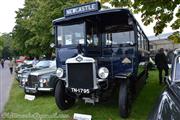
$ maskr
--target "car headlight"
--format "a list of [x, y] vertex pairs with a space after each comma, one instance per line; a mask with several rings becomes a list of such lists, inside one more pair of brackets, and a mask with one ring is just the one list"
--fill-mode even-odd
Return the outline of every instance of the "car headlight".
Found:
[[43, 83], [43, 79], [40, 79], [39, 82], [42, 83]]
[[41, 83], [47, 83], [48, 82], [48, 78], [42, 78], [38, 81]]
[[27, 78], [23, 78], [22, 80], [23, 82], [27, 82], [29, 80]]
[[39, 86], [42, 87], [48, 86], [49, 78], [42, 78], [38, 81], [40, 82]]
[[98, 71], [98, 76], [102, 79], [103, 79], [107, 78], [109, 74], [109, 70], [105, 67], [101, 67]]
[[22, 77], [22, 75], [20, 74], [17, 75], [18, 77]]
[[62, 78], [64, 73], [63, 69], [62, 68], [58, 68], [56, 72], [57, 77]]
[[47, 83], [48, 81], [48, 80], [44, 78], [43, 81], [43, 83]]

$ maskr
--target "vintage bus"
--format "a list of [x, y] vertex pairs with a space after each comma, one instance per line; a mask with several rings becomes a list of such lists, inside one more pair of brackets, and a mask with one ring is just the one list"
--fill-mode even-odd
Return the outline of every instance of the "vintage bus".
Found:
[[65, 9], [64, 12], [64, 17], [59, 18], [54, 20], [53, 23], [55, 31], [56, 51], [57, 73], [58, 81], [55, 90], [55, 98], [57, 106], [62, 110], [68, 109], [75, 103], [76, 99], [83, 99], [87, 103], [95, 104], [97, 102], [101, 102], [104, 97], [110, 96], [115, 89], [119, 91], [118, 98], [119, 113], [121, 117], [125, 118], [129, 115], [132, 102], [134, 98], [145, 83], [148, 76], [148, 66], [147, 68], [149, 57], [149, 41], [137, 21], [128, 9], [113, 9], [101, 10], [100, 2], [94, 2], [85, 4]]

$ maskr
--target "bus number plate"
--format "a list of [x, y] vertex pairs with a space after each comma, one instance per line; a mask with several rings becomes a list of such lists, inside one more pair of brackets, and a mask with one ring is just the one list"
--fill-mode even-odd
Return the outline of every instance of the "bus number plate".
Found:
[[76, 93], [80, 93], [89, 94], [90, 92], [90, 90], [89, 89], [77, 88], [71, 88], [71, 91]]

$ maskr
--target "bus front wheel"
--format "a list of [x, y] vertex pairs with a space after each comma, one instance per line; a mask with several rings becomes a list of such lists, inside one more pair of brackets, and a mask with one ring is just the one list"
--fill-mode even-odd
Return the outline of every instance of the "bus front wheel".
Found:
[[119, 113], [122, 118], [127, 118], [129, 114], [129, 104], [128, 89], [128, 80], [122, 80], [120, 84], [119, 93], [119, 112], [121, 113]]
[[61, 80], [60, 79], [57, 83], [55, 90], [55, 100], [57, 105], [59, 109], [64, 110], [65, 110], [73, 106], [75, 102], [75, 98], [73, 98], [67, 95], [67, 93], [65, 91], [65, 86]]

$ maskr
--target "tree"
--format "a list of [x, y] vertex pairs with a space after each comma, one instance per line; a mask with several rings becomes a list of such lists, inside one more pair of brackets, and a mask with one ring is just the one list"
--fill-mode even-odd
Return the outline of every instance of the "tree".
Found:
[[6, 58], [11, 57], [13, 56], [13, 52], [14, 52], [12, 48], [12, 34], [10, 33], [3, 33], [0, 37], [0, 57]]
[[175, 43], [180, 43], [180, 32], [178, 31], [175, 32], [171, 35], [167, 38], [171, 40]]
[[[38, 5], [37, 0], [26, 0], [25, 3], [24, 8], [20, 9], [18, 10], [20, 11], [16, 11], [16, 24], [13, 30], [13, 46], [16, 51], [18, 51], [18, 54], [25, 55], [29, 55], [27, 54], [33, 55], [37, 55], [39, 54], [38, 51], [36, 53], [32, 53], [32, 51], [34, 48], [34, 47], [30, 47], [32, 46], [26, 44], [27, 41], [31, 40], [31, 38], [35, 35], [31, 29], [30, 24], [31, 26], [31, 18], [36, 11], [37, 11], [38, 7]], [[36, 47], [38, 46], [34, 46]]]
[[[156, 35], [157, 35], [163, 32], [163, 29], [171, 22], [172, 22], [171, 27], [175, 30], [180, 28], [180, 8], [179, 3], [180, 5], [180, 0], [136, 0], [133, 6], [135, 12], [141, 12], [142, 14], [142, 16], [141, 17], [144, 24], [144, 25], [148, 25], [153, 22], [155, 21], [154, 31]], [[175, 18], [175, 16], [177, 17], [175, 21], [173, 23], [173, 18]], [[176, 11], [177, 8], [177, 13]]]
[[14, 48], [19, 51], [20, 54], [22, 54], [34, 56], [46, 55], [47, 57], [51, 56], [53, 49], [49, 47], [51, 43], [54, 42], [54, 38], [51, 33], [53, 28], [52, 24], [52, 20], [53, 20], [62, 16], [63, 16], [63, 9], [78, 3], [76, 0], [69, 0], [68, 2], [65, 0], [45, 0], [47, 1], [41, 0], [25, 0], [25, 3], [24, 8], [20, 9], [15, 13], [17, 14], [16, 19], [16, 23], [17, 23], [13, 30]]
[[3, 39], [1, 35], [0, 37], [0, 57], [2, 57], [3, 44]]
[[[79, 0], [79, 1], [81, 4], [86, 3], [98, 1], [96, 0]], [[109, 2], [109, 0], [100, 0], [101, 3]]]

